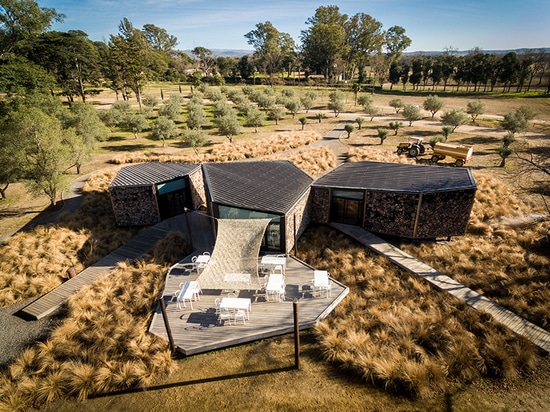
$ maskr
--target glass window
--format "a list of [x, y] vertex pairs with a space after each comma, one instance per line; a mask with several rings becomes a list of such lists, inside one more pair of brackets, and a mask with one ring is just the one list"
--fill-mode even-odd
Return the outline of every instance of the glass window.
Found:
[[364, 199], [364, 192], [360, 191], [355, 191], [335, 190], [332, 192], [331, 213], [331, 221], [336, 222], [355, 225], [362, 225]]
[[281, 216], [276, 215], [263, 212], [244, 209], [221, 205], [218, 205], [218, 214], [220, 219], [254, 219], [267, 218], [271, 219], [266, 230], [262, 243], [262, 247], [271, 250], [281, 250]]

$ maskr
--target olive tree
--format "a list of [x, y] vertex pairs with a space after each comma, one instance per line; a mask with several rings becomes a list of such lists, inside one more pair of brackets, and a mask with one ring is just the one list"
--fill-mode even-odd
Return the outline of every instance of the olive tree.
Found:
[[162, 147], [166, 147], [166, 140], [174, 137], [179, 134], [178, 128], [172, 119], [163, 116], [159, 116], [152, 125], [151, 130], [151, 135], [153, 139], [162, 141]]
[[345, 111], [345, 105], [344, 94], [340, 90], [336, 90], [329, 93], [329, 101], [328, 108], [334, 112], [336, 118], [344, 109]]
[[441, 118], [443, 124], [453, 127], [451, 132], [453, 132], [457, 129], [456, 128], [463, 124], [467, 123], [468, 119], [467, 115], [463, 109], [454, 109], [449, 112], [444, 112]]
[[409, 121], [409, 126], [411, 126], [414, 121], [422, 119], [422, 114], [420, 108], [416, 105], [410, 104], [406, 104], [403, 108], [402, 114], [405, 119]]
[[430, 95], [424, 100], [423, 104], [423, 108], [431, 113], [433, 119], [435, 115], [435, 114], [444, 107], [444, 101], [436, 95]]
[[483, 114], [485, 110], [485, 104], [478, 100], [474, 100], [476, 101], [471, 101], [467, 103], [467, 106], [466, 113], [470, 115], [473, 123], [474, 122], [475, 123], [479, 115]]
[[195, 153], [198, 154], [198, 148], [204, 146], [208, 140], [205, 134], [202, 130], [198, 129], [186, 129], [182, 135], [182, 141], [192, 147]]
[[394, 108], [395, 109], [395, 113], [398, 114], [405, 106], [405, 104], [402, 99], [399, 98], [395, 98], [391, 100], [390, 99], [389, 106]]
[[231, 111], [223, 115], [216, 118], [215, 121], [216, 124], [220, 133], [228, 138], [229, 142], [232, 143], [233, 141], [233, 136], [240, 134], [241, 126], [233, 109]]
[[394, 131], [394, 135], [398, 135], [398, 131], [403, 125], [404, 124], [400, 121], [393, 121], [389, 123], [389, 128]]
[[285, 111], [283, 108], [279, 107], [273, 107], [268, 113], [268, 119], [270, 120], [274, 120], [276, 125], [278, 124], [278, 121], [284, 119], [285, 115]]
[[256, 134], [258, 131], [258, 127], [264, 126], [265, 117], [263, 112], [257, 107], [251, 104], [246, 110], [245, 117], [245, 121], [247, 126], [254, 127]]

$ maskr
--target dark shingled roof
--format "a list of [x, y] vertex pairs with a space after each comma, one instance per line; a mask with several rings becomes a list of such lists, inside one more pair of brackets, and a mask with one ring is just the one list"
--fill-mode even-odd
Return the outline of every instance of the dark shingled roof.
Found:
[[170, 163], [146, 162], [123, 167], [118, 173], [112, 182], [109, 187], [140, 186], [151, 186], [155, 184], [172, 180], [176, 178], [185, 176], [200, 168], [200, 165], [179, 163]]
[[366, 161], [362, 162], [344, 163], [313, 182], [312, 187], [325, 187], [343, 189], [361, 189], [375, 191], [389, 191], [413, 193], [424, 193], [462, 189], [476, 189], [476, 184], [470, 170], [466, 168], [455, 168], [436, 166], [426, 166], [392, 163]]
[[203, 164], [203, 171], [208, 189], [213, 202], [229, 206], [278, 214], [283, 214], [289, 211], [292, 207], [309, 188], [312, 181], [312, 178], [288, 161], [246, 161], [244, 162], [235, 162]]

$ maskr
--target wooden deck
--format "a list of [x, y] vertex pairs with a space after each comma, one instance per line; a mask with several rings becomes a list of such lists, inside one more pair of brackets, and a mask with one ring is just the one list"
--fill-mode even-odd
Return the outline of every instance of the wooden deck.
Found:
[[[18, 312], [21, 317], [31, 320], [40, 319], [54, 312], [73, 294], [86, 285], [91, 284], [98, 278], [111, 272], [116, 267], [117, 263], [127, 261], [131, 263], [140, 258], [152, 248], [156, 242], [162, 239], [171, 231], [180, 231], [188, 241], [188, 232], [184, 214], [178, 216], [165, 220], [145, 230], [133, 239], [113, 252], [81, 272], [76, 276], [62, 284], [48, 293], [40, 297]], [[194, 246], [201, 248], [210, 248], [213, 242], [213, 236], [208, 225], [210, 219], [197, 212], [193, 212], [188, 215]]]
[[[168, 272], [162, 298], [165, 302], [168, 321], [177, 350], [186, 356], [250, 342], [261, 339], [289, 333], [294, 331], [293, 314], [293, 302], [296, 297], [298, 304], [298, 318], [301, 330], [310, 328], [327, 316], [342, 299], [349, 293], [349, 289], [337, 281], [332, 280], [330, 297], [313, 296], [312, 291], [313, 268], [293, 257], [287, 257], [287, 265], [285, 277], [286, 285], [286, 299], [282, 302], [267, 302], [262, 292], [240, 290], [239, 297], [252, 298], [252, 308], [249, 320], [244, 324], [239, 320], [236, 325], [220, 325], [217, 320], [214, 299], [227, 295], [220, 290], [203, 290], [199, 300], [193, 302], [193, 309], [188, 305], [178, 310], [176, 302], [172, 298], [180, 283], [189, 280], [197, 280], [197, 272], [191, 271], [190, 256]], [[159, 305], [148, 330], [154, 334], [168, 340], [166, 329]]]
[[333, 227], [349, 236], [378, 253], [384, 256], [403, 269], [409, 272], [422, 277], [438, 288], [457, 297], [476, 309], [490, 314], [496, 320], [509, 328], [516, 333], [525, 337], [546, 352], [550, 352], [550, 333], [486, 298], [418, 260], [373, 234], [357, 226], [332, 223]]

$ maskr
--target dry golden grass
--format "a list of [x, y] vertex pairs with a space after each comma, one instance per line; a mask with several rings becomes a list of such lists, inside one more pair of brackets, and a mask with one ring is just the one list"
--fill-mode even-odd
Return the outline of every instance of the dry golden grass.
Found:
[[449, 276], [543, 328], [550, 330], [550, 291], [547, 286], [550, 281], [550, 222], [527, 219], [530, 214], [540, 212], [534, 205], [526, 204], [514, 194], [510, 187], [493, 177], [486, 176], [479, 171], [474, 173], [478, 188], [466, 236], [453, 238], [451, 242], [440, 242], [417, 244], [405, 243], [401, 245], [404, 250], [443, 273]]
[[9, 238], [5, 244], [0, 247], [0, 253], [3, 257], [0, 261], [0, 307], [8, 306], [26, 298], [37, 296], [54, 288], [60, 284], [66, 276], [66, 272], [69, 267], [75, 267], [78, 272], [85, 268], [80, 256], [91, 235], [90, 231], [84, 228], [73, 230], [60, 226], [41, 226], [28, 233], [19, 233]]
[[416, 164], [415, 159], [408, 158], [407, 156], [399, 156], [395, 153], [391, 151], [386, 148], [384, 149], [374, 148], [371, 146], [361, 147], [351, 147], [348, 152], [348, 161], [350, 162], [373, 161], [388, 162], [410, 164]]
[[350, 287], [350, 294], [316, 330], [326, 359], [393, 393], [406, 394], [412, 397], [423, 397], [443, 390], [454, 380], [470, 381], [483, 376], [513, 377], [524, 368], [532, 368], [536, 361], [536, 350], [532, 344], [456, 299], [432, 290], [429, 285], [400, 270], [382, 257], [372, 255], [341, 234], [329, 228], [319, 226], [309, 228], [299, 242], [299, 257], [313, 266], [328, 269], [334, 277]]
[[159, 242], [148, 256], [134, 265], [120, 264], [114, 272], [100, 279], [94, 284], [82, 289], [69, 299], [66, 318], [61, 325], [54, 330], [46, 341], [38, 344], [22, 353], [10, 367], [0, 382], [0, 409], [23, 410], [33, 407], [39, 407], [63, 397], [72, 396], [82, 400], [94, 394], [136, 387], [146, 387], [169, 373], [175, 366], [165, 341], [147, 333], [147, 325], [163, 283], [166, 270], [169, 264], [176, 262], [191, 251], [180, 233], [171, 233], [164, 240]]
[[296, 166], [309, 175], [315, 177], [333, 169], [336, 165], [336, 157], [333, 151], [325, 147], [309, 147], [307, 148], [299, 149], [288, 153], [271, 155], [262, 157], [262, 159], [269, 160], [287, 160], [291, 162]]
[[266, 138], [251, 140], [243, 140], [232, 143], [227, 142], [217, 145], [208, 152], [204, 154], [194, 155], [178, 155], [162, 154], [150, 152], [125, 153], [113, 157], [111, 162], [116, 164], [137, 163], [149, 161], [168, 162], [200, 163], [207, 162], [219, 162], [241, 160], [252, 158], [258, 158], [276, 153], [290, 151], [297, 148], [310, 145], [322, 137], [315, 132], [309, 131], [293, 131], [291, 132], [282, 132]]

